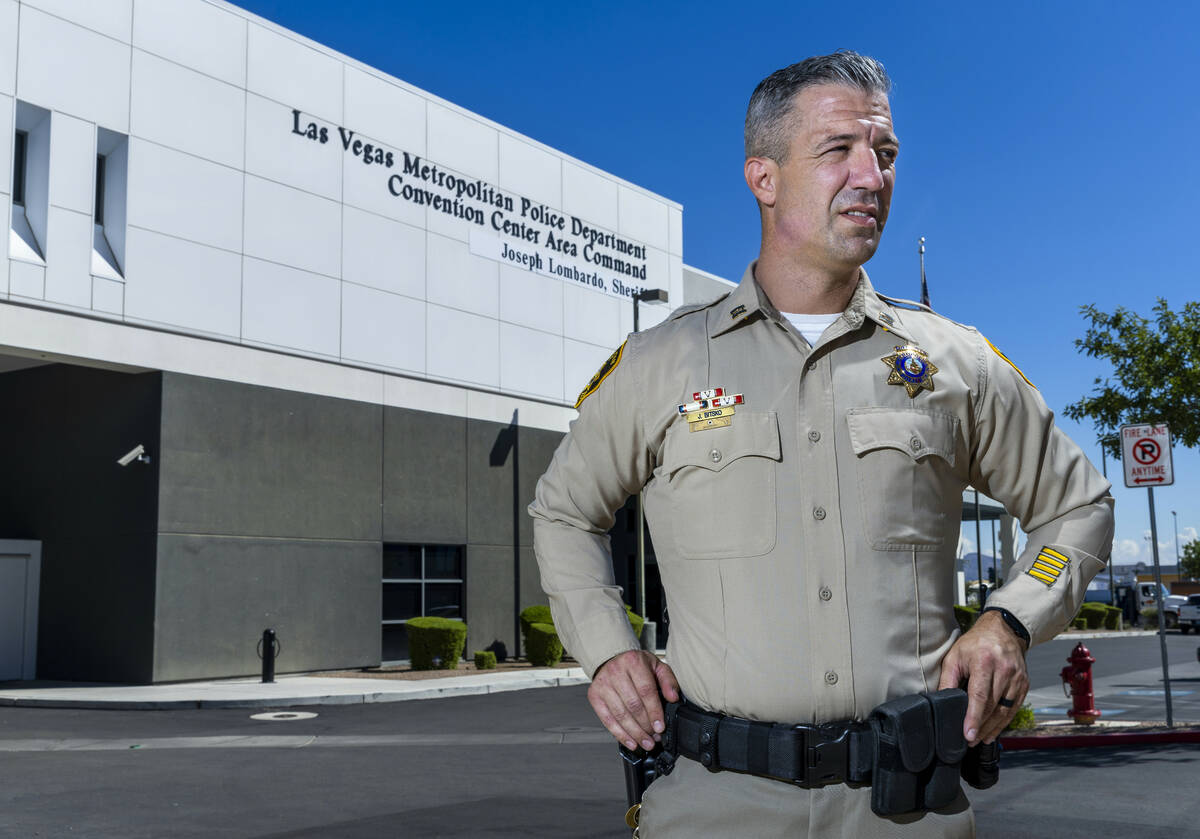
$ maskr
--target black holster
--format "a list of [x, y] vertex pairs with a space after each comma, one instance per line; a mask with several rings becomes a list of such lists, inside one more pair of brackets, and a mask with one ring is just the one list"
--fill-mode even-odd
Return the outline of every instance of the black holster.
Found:
[[[968, 700], [964, 691], [953, 688], [942, 691], [904, 696], [882, 704], [872, 711], [869, 721], [875, 736], [875, 751], [872, 769], [872, 809], [877, 815], [887, 816], [922, 810], [936, 810], [951, 804], [958, 796], [960, 771], [972, 786], [980, 787], [979, 781], [991, 774], [984, 786], [990, 786], [998, 776], [995, 745], [989, 748], [992, 754], [987, 769], [977, 758], [983, 753], [980, 748], [968, 750], [962, 731]], [[975, 752], [974, 759], [963, 762], [969, 752]], [[972, 767], [972, 775], [967, 774], [967, 767]]]
[[632, 751], [623, 746], [619, 746], [619, 754], [622, 761], [628, 806], [632, 807], [640, 803], [646, 789], [657, 776], [655, 764], [657, 753], [661, 751], [661, 745], [651, 752], [646, 752], [640, 749]]

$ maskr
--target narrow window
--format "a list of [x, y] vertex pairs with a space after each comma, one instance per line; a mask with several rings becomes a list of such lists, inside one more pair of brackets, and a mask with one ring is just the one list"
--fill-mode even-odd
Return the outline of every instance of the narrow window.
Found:
[[384, 663], [396, 663], [410, 658], [405, 625], [410, 617], [435, 616], [465, 621], [465, 548], [459, 546], [384, 544], [383, 548], [382, 591], [382, 643], [381, 658]]
[[15, 132], [13, 184], [13, 204], [24, 207], [25, 201], [25, 184], [26, 162], [28, 135], [24, 130]]
[[105, 168], [106, 158], [102, 155], [97, 155], [96, 173], [95, 180], [95, 188], [94, 223], [98, 225], [104, 225], [104, 202]]

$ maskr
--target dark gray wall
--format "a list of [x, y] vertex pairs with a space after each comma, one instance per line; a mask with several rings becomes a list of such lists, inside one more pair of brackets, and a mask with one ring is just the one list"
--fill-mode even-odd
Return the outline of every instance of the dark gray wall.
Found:
[[159, 563], [158, 593], [160, 617], [155, 653], [155, 680], [164, 681], [260, 673], [257, 644], [265, 628], [274, 628], [282, 646], [276, 667], [278, 673], [369, 666], [380, 662], [380, 544], [366, 541], [304, 540], [164, 534], [158, 539]]
[[365, 666], [379, 662], [383, 409], [376, 405], [165, 372], [163, 379], [161, 490], [159, 513], [159, 565], [154, 680], [164, 681], [255, 673], [261, 668], [255, 648], [264, 628], [274, 628], [284, 648], [276, 669], [282, 672]]
[[[158, 487], [159, 414], [161, 379], [158, 373], [129, 374], [58, 364], [0, 374], [0, 473], [0, 537], [36, 539], [43, 543], [39, 614], [38, 677], [49, 679], [144, 682], [151, 678], [154, 611], [156, 509]], [[120, 467], [115, 460], [139, 443], [145, 445], [154, 462]]]

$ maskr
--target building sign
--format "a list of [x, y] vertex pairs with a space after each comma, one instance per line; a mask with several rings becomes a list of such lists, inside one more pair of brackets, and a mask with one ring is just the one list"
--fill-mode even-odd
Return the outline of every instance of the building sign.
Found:
[[291, 135], [324, 145], [333, 142], [365, 165], [380, 169], [380, 186], [396, 200], [410, 202], [470, 223], [469, 248], [474, 255], [511, 265], [625, 299], [652, 285], [666, 287], [666, 277], [647, 281], [647, 246], [528, 198], [505, 191], [478, 178], [464, 177], [422, 156], [368, 142], [348, 128], [328, 126], [293, 109]]
[[1169, 429], [1167, 425], [1140, 424], [1124, 426], [1120, 429], [1125, 482], [1126, 487], [1135, 488], [1173, 485], [1173, 468]]

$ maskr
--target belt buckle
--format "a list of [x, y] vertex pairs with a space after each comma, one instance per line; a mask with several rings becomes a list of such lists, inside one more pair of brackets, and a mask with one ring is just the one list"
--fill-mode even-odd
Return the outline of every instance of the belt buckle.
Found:
[[803, 763], [804, 778], [795, 782], [802, 787], [815, 787], [844, 782], [846, 778], [849, 761], [849, 747], [850, 731], [847, 726], [834, 724], [796, 725], [797, 730], [804, 732], [801, 758]]

